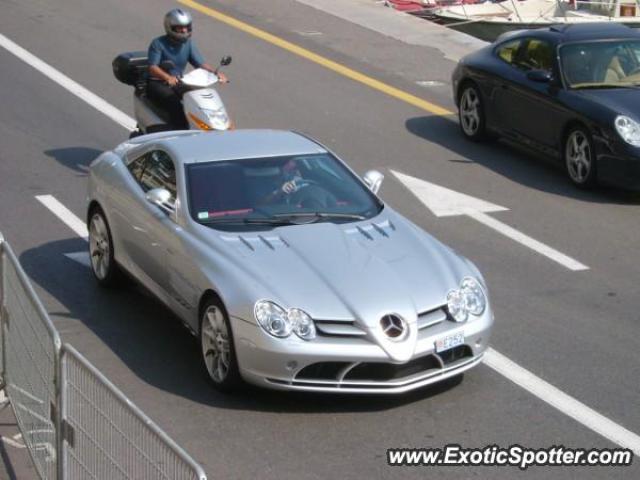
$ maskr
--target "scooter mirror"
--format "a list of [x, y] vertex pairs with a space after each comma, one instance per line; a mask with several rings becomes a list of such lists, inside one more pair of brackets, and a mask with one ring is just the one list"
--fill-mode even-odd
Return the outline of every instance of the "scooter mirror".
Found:
[[221, 66], [225, 66], [229, 65], [232, 61], [232, 57], [228, 55], [222, 58], [221, 63], [220, 61]]

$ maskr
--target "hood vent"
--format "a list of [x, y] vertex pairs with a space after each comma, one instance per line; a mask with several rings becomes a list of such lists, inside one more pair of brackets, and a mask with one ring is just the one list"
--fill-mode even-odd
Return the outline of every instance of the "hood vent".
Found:
[[392, 222], [388, 220], [385, 220], [381, 222], [372, 222], [368, 224], [360, 224], [353, 228], [346, 229], [345, 232], [348, 235], [365, 238], [367, 240], [372, 241], [389, 238], [391, 234], [396, 229]]
[[281, 236], [263, 235], [239, 235], [235, 236], [221, 235], [220, 238], [226, 242], [233, 244], [244, 249], [247, 249], [253, 252], [266, 249], [274, 251], [278, 248], [289, 247], [288, 243]]

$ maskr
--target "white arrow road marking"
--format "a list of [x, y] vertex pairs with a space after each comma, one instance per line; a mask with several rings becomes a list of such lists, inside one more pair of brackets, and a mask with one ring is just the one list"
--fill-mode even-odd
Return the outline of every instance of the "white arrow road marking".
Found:
[[[633, 451], [636, 455], [640, 456], [640, 437], [592, 409], [581, 402], [558, 389], [493, 349], [488, 347], [484, 357], [484, 363], [497, 372], [566, 415], [618, 445]], [[60, 218], [66, 225], [71, 226], [66, 215]], [[78, 252], [73, 254], [65, 254], [70, 258], [86, 252]], [[64, 210], [70, 215], [75, 216], [65, 206]], [[76, 216], [75, 222], [82, 222]], [[54, 213], [62, 211], [58, 208]]]
[[68, 258], [86, 267], [91, 268], [91, 265], [88, 251], [78, 251], [80, 252], [67, 253], [63, 255]]
[[101, 112], [128, 130], [133, 130], [136, 125], [135, 120], [62, 73], [29, 52], [0, 33], [0, 45], [8, 51], [46, 76], [64, 88]]
[[589, 270], [589, 267], [545, 244], [487, 215], [485, 213], [503, 211], [508, 209], [465, 194], [460, 193], [420, 179], [391, 170], [392, 174], [406, 187], [435, 215], [439, 217], [466, 215], [476, 220], [500, 233], [573, 271]]

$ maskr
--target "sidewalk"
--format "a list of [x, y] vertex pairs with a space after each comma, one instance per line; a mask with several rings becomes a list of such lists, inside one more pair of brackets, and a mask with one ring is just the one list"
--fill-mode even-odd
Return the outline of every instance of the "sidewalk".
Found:
[[376, 32], [411, 45], [438, 49], [448, 59], [456, 62], [463, 56], [488, 44], [474, 37], [447, 28], [429, 21], [393, 9], [385, 6], [383, 0], [295, 0], [298, 2], [330, 14]]

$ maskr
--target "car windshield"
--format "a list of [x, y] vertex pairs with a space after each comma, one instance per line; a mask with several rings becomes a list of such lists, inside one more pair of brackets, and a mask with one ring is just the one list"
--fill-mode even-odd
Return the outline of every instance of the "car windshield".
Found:
[[376, 215], [383, 207], [380, 201], [338, 160], [328, 153], [320, 154], [248, 159], [191, 164], [186, 166], [190, 214], [195, 221], [214, 228], [240, 230], [262, 228], [266, 225], [275, 226], [321, 222], [345, 222], [365, 219]]
[[560, 59], [563, 75], [568, 86], [575, 89], [602, 88], [634, 88], [640, 85], [640, 40], [614, 40], [568, 44], [560, 48]]

